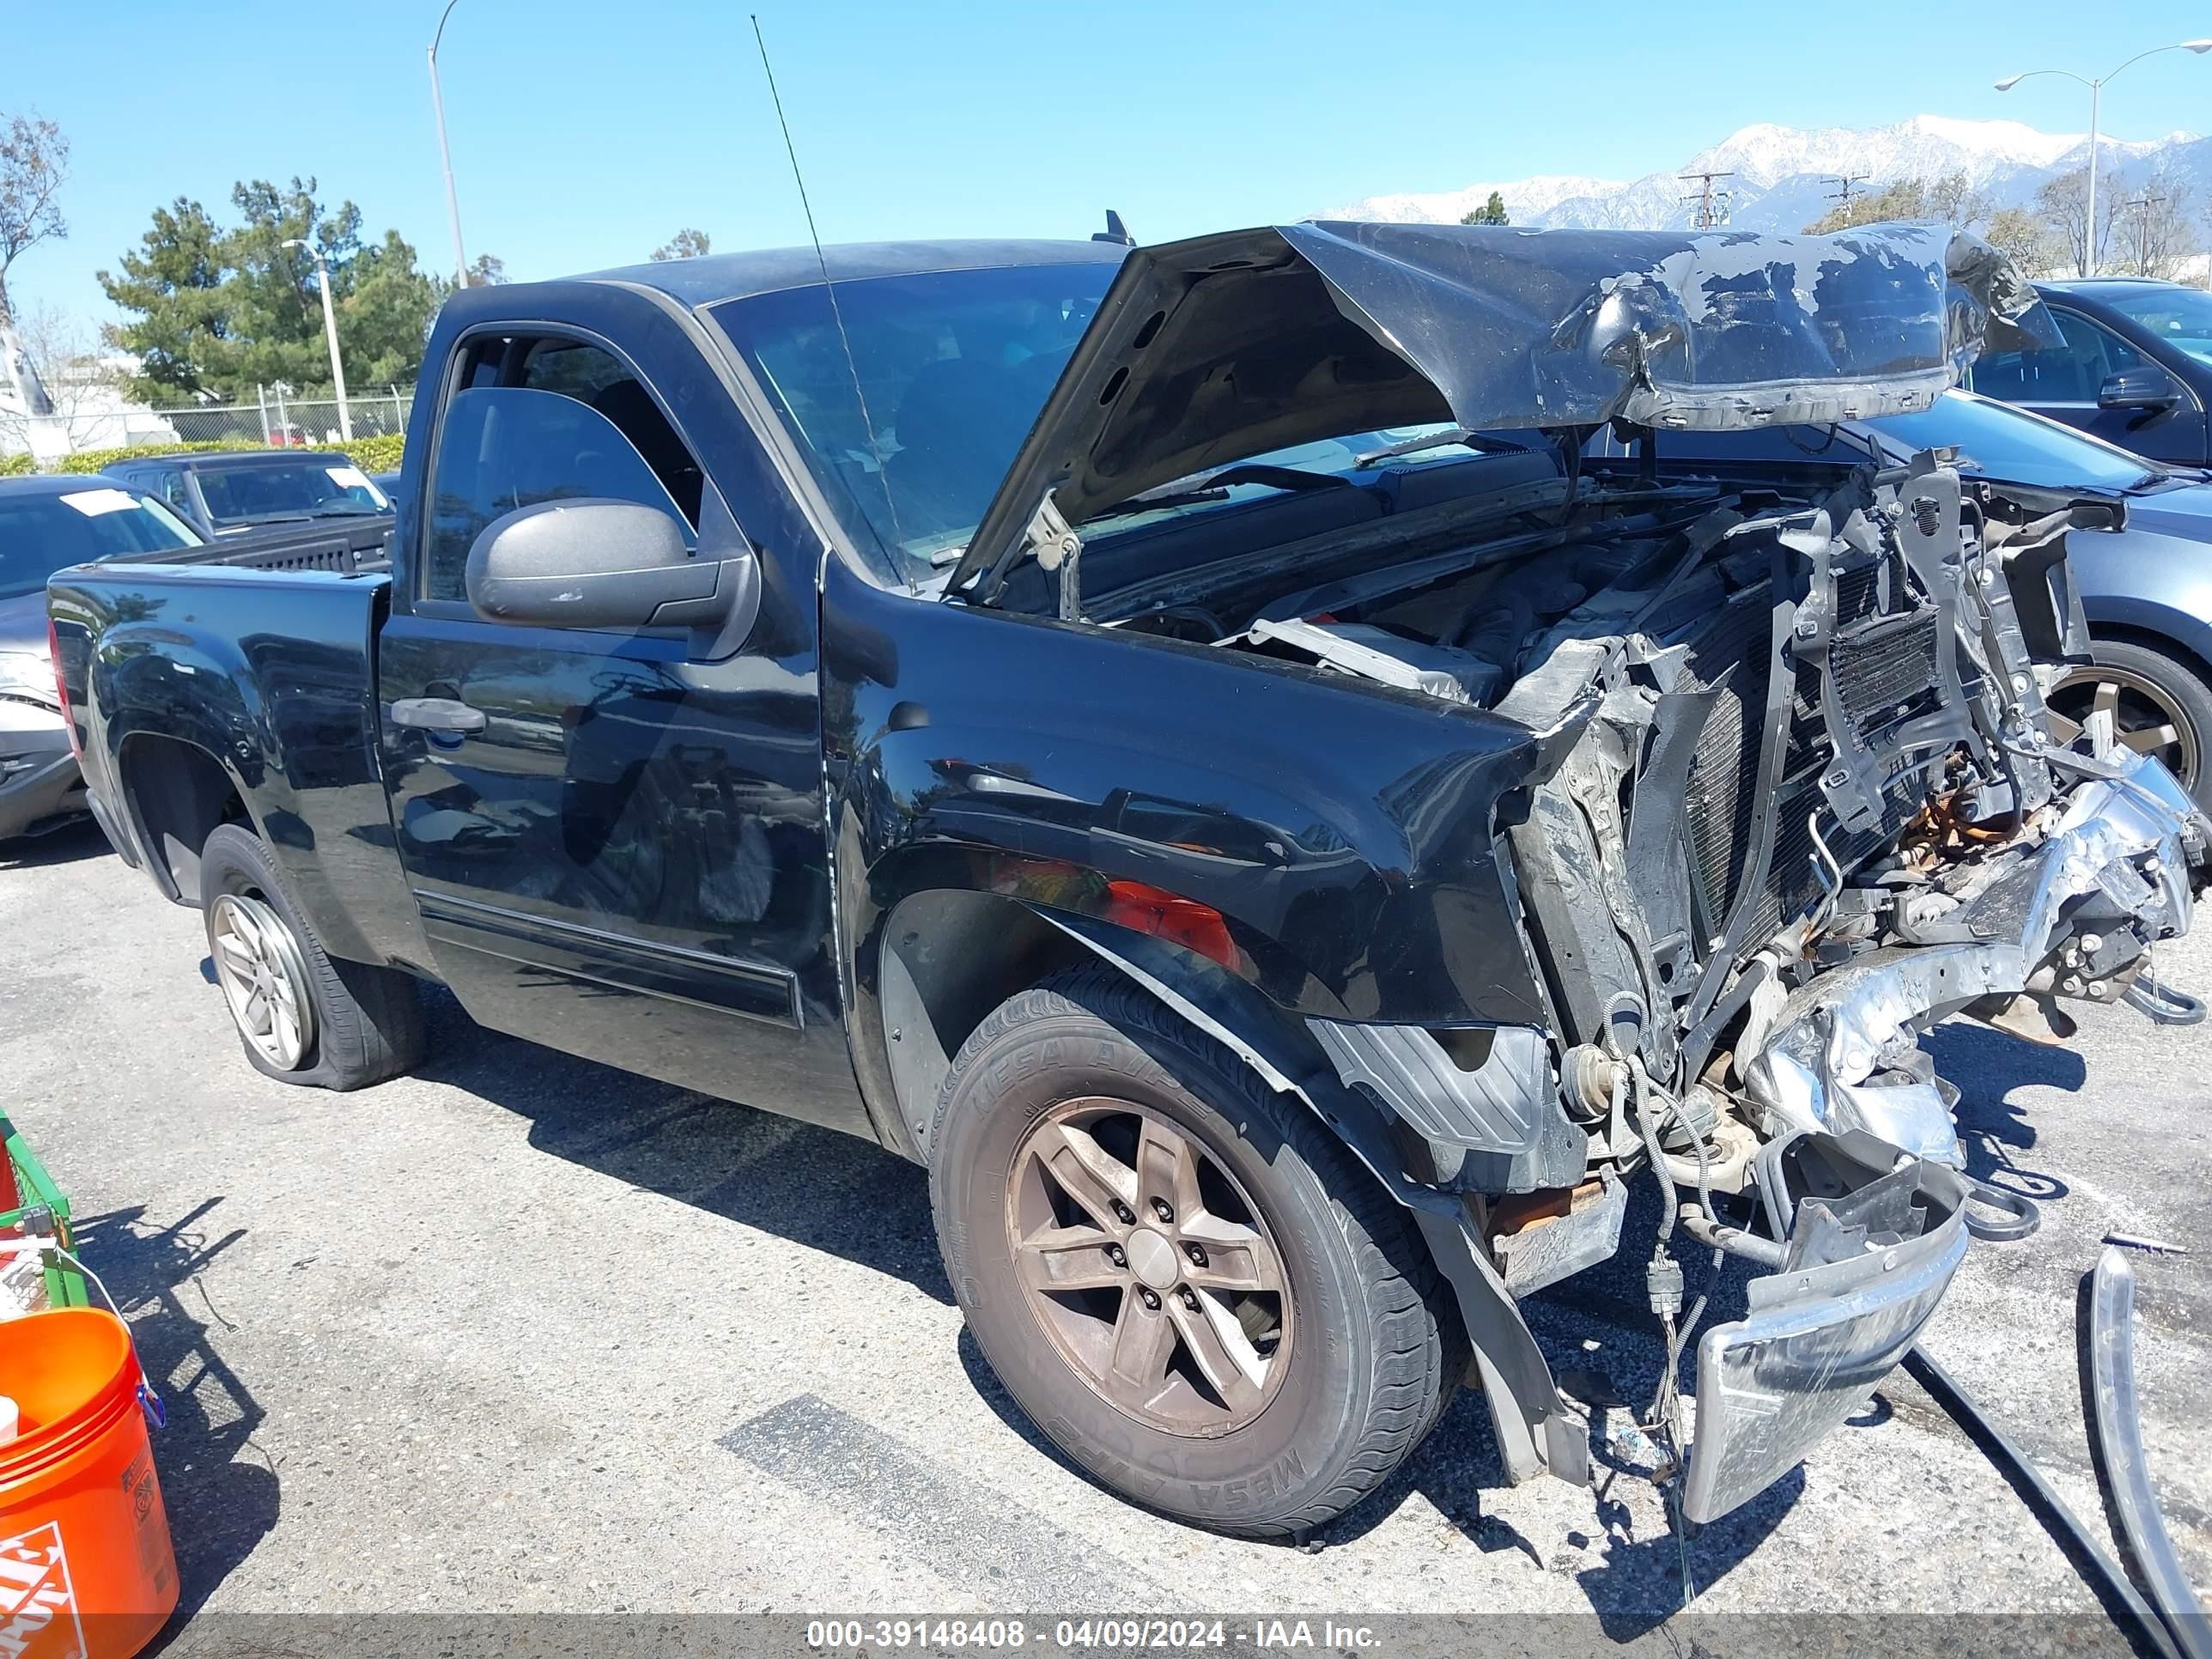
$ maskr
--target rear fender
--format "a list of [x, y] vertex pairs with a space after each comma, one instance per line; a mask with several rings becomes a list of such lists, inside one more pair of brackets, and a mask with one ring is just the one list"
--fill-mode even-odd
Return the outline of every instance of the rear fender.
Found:
[[325, 950], [343, 959], [427, 969], [431, 958], [398, 855], [379, 761], [381, 720], [375, 696], [375, 636], [386, 606], [386, 585], [380, 580], [214, 567], [143, 564], [92, 567], [58, 576], [48, 590], [56, 624], [90, 636], [82, 660], [82, 732], [88, 780], [139, 842], [165, 894], [189, 904], [157, 845], [147, 845], [144, 813], [125, 797], [133, 744], [162, 739], [201, 752], [222, 769]]
[[147, 623], [122, 623], [100, 633], [89, 666], [93, 703], [102, 717], [95, 736], [101, 773], [114, 784], [114, 804], [144, 854], [155, 883], [173, 902], [195, 905], [198, 892], [184, 890], [165, 852], [144, 795], [148, 782], [135, 763], [152, 744], [176, 744], [195, 752], [224, 775], [257, 831], [276, 846], [271, 831], [297, 820], [295, 797], [281, 771], [269, 765], [269, 721], [252, 677], [235, 652], [216, 637], [191, 637]]

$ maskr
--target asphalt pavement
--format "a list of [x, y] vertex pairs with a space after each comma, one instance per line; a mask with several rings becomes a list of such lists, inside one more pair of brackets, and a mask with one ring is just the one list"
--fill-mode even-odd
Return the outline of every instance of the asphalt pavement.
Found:
[[[1479, 1396], [1464, 1392], [1406, 1470], [1307, 1549], [1224, 1539], [1139, 1511], [1085, 1480], [1014, 1410], [966, 1336], [935, 1255], [922, 1172], [861, 1141], [619, 1073], [477, 1028], [441, 993], [422, 1073], [349, 1097], [282, 1086], [247, 1067], [211, 981], [198, 915], [166, 904], [89, 830], [0, 852], [0, 1074], [9, 1109], [76, 1202], [85, 1256], [121, 1301], [171, 1414], [156, 1447], [190, 1620], [251, 1613], [1167, 1611], [1595, 1613], [1605, 1639], [1664, 1638], [1687, 1575], [1702, 1613], [2095, 1613], [2081, 1578], [2014, 1492], [1925, 1395], [1900, 1374], [1801, 1468], [1747, 1508], [1680, 1543], [1650, 1485], [1624, 1472], [1593, 1492], [1548, 1480], [1507, 1487]], [[2212, 1583], [2212, 1028], [2158, 1030], [2128, 1011], [2097, 1009], [2067, 1052], [1961, 1026], [1936, 1034], [1938, 1063], [1960, 1086], [1972, 1171], [2040, 1201], [2043, 1227], [2024, 1243], [1975, 1246], [1925, 1340], [2096, 1528], [2105, 1526], [2084, 1430], [2077, 1358], [2077, 1284], [2110, 1230], [2171, 1241], [2193, 1255], [2140, 1257], [2138, 1358], [2150, 1466], [2186, 1565]], [[1530, 1317], [1554, 1364], [1648, 1399], [1659, 1354], [1635, 1242], [1613, 1261], [1532, 1299]], [[2162, 953], [2160, 975], [2187, 988], [2212, 988], [2212, 931]], [[1719, 1317], [1741, 1310], [1741, 1273], [1717, 1287]], [[1630, 1238], [1650, 1239], [1649, 1198], [1630, 1216]]]

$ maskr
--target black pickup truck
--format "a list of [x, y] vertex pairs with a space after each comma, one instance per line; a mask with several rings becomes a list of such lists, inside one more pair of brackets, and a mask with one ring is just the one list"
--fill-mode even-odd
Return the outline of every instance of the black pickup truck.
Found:
[[[984, 1355], [1035, 1421], [1102, 1482], [1166, 1513], [1251, 1535], [1291, 1535], [1340, 1513], [1401, 1464], [1464, 1380], [1486, 1390], [1507, 1474], [1589, 1478], [1589, 1426], [1559, 1390], [1519, 1300], [1625, 1248], [1650, 1257], [1650, 1303], [1675, 1354], [1691, 1340], [1675, 1249], [1750, 1258], [1749, 1310], [1701, 1333], [1683, 1512], [1712, 1519], [1777, 1479], [1887, 1373], [1938, 1304], [1973, 1235], [2019, 1231], [1973, 1182], [1921, 1034], [1953, 1013], [2057, 1041], [2072, 998], [2186, 1021], [2203, 1008], [2148, 973], [2152, 943], [2185, 930], [2209, 828], [2170, 775], [2094, 721], [2067, 747], [2048, 738], [2040, 688], [2087, 648], [2064, 540], [2112, 522], [2111, 503], [1962, 480], [1943, 455], [1826, 470], [1789, 487], [1662, 467], [1650, 432], [1859, 419], [1928, 406], [1988, 338], [2034, 336], [2034, 300], [1981, 245], [1921, 225], [1802, 238], [1304, 223], [1133, 251], [1106, 243], [899, 244], [718, 257], [455, 295], [428, 343], [387, 578], [140, 567], [64, 571], [49, 586], [64, 684], [100, 821], [167, 897], [204, 910], [211, 959], [254, 1066], [285, 1080], [346, 1089], [404, 1070], [422, 1049], [417, 981], [442, 981], [477, 1022], [623, 1068], [862, 1135], [927, 1167], [946, 1270]], [[1657, 1236], [1623, 1239], [1629, 1182], [1656, 1182]], [[1595, 473], [1579, 457], [1608, 425], [1641, 460]], [[1650, 1424], [1679, 1445], [1672, 1382], [1659, 1379]]]

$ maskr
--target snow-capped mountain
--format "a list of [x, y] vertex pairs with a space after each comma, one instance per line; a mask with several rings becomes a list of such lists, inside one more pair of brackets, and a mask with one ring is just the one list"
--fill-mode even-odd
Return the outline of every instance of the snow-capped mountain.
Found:
[[2086, 134], [2047, 134], [2021, 123], [2008, 120], [1970, 121], [1923, 114], [1890, 127], [1873, 129], [1832, 128], [1801, 130], [1769, 124], [1750, 125], [1686, 161], [1680, 172], [1731, 170], [1760, 187], [1770, 187], [1783, 178], [1806, 173], [1864, 173], [1886, 179], [1963, 173], [1978, 186], [2006, 167], [2053, 167], [2074, 148], [2086, 143]]
[[1543, 213], [1565, 200], [1594, 198], [1627, 190], [1624, 182], [1575, 175], [1540, 175], [1512, 182], [1471, 184], [1457, 190], [1430, 193], [1384, 194], [1368, 198], [1349, 208], [1319, 216], [1400, 222], [1455, 222], [1484, 205], [1492, 191], [1498, 192], [1507, 201], [1509, 215], [1516, 218]]
[[[1863, 179], [1859, 188], [1960, 173], [1995, 207], [2026, 204], [2042, 184], [2086, 161], [2086, 134], [2050, 134], [2020, 123], [1920, 115], [1888, 127], [1800, 129], [1765, 123], [1747, 126], [1674, 167], [1627, 183], [1556, 175], [1434, 192], [1377, 195], [1328, 210], [1316, 217], [1386, 220], [1405, 222], [1456, 222], [1497, 190], [1515, 224], [1624, 228], [1679, 228], [1694, 222], [1698, 185], [1683, 175], [1711, 172], [1733, 175], [1714, 182], [1726, 196], [1733, 224], [1761, 231], [1796, 231], [1822, 214], [1840, 176]], [[2157, 140], [2101, 139], [2103, 166], [2132, 180], [2157, 169], [2189, 180], [2200, 204], [2212, 198], [2212, 142], [2179, 131]]]

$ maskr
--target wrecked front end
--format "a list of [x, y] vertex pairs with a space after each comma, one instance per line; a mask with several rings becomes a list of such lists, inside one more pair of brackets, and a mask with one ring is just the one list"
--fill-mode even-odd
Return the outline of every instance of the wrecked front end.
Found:
[[[1786, 483], [1661, 473], [1653, 432], [1822, 423], [1930, 406], [1990, 337], [2049, 337], [2032, 295], [1986, 247], [1934, 226], [1876, 226], [1830, 238], [1309, 224], [1137, 252], [1128, 262], [948, 584], [952, 594], [1249, 654], [1502, 719], [1526, 735], [1528, 772], [1454, 843], [1502, 877], [1545, 1024], [1488, 1024], [1479, 1000], [1447, 1024], [1304, 1020], [1334, 1081], [1378, 1107], [1393, 1143], [1367, 1160], [1474, 1255], [1455, 1276], [1510, 1475], [1585, 1469], [1547, 1370], [1510, 1303], [1627, 1249], [1640, 1253], [1671, 1358], [1650, 1423], [1674, 1439], [1673, 1364], [1692, 1338], [1673, 1237], [1757, 1263], [1747, 1316], [1698, 1340], [1697, 1431], [1680, 1493], [1692, 1521], [1723, 1515], [1792, 1467], [1889, 1371], [1938, 1304], [1972, 1237], [2019, 1236], [2033, 1214], [1966, 1175], [1947, 1083], [1920, 1042], [1938, 1021], [1963, 1015], [2040, 1042], [2065, 1040], [2070, 1005], [2125, 1002], [2159, 1021], [2201, 1018], [2203, 1006], [2156, 978], [2154, 947], [2189, 926], [2191, 867], [2212, 852], [2212, 830], [2157, 762], [2126, 752], [2095, 719], [2070, 747], [2050, 740], [2042, 690], [2088, 647], [2065, 538], [2097, 532], [2095, 512], [1962, 479], [1936, 454], [1894, 468], [1808, 465]], [[1287, 477], [1307, 447], [1352, 432], [1379, 441], [1326, 479]], [[1666, 1196], [1659, 1239], [1623, 1239], [1628, 1186], [1651, 1170]], [[1249, 487], [1285, 493], [1212, 518], [1155, 519]], [[1589, 461], [1589, 439], [1608, 426], [1636, 457], [1622, 466]], [[1451, 434], [1379, 441], [1390, 429], [1434, 422]], [[1413, 459], [1441, 443], [1463, 447], [1450, 465]]]
[[[2032, 519], [1985, 486], [1967, 498], [1954, 471], [1926, 456], [1907, 469], [1857, 471], [1800, 511], [1728, 524], [1714, 552], [1757, 580], [1706, 586], [1704, 602], [1638, 606], [1639, 626], [1613, 631], [1595, 611], [1560, 624], [1550, 653], [1588, 669], [1516, 687], [1529, 720], [1553, 729], [1557, 768], [1534, 786], [1527, 816], [1507, 828], [1533, 952], [1547, 974], [1570, 1044], [1563, 1072], [1595, 1127], [1593, 1159], [1623, 1176], [1653, 1166], [1668, 1191], [1668, 1228], [1759, 1265], [1744, 1319], [1706, 1331], [1698, 1346], [1696, 1432], [1681, 1493], [1685, 1516], [1709, 1522], [1761, 1491], [1860, 1403], [1911, 1345], [1965, 1256], [1969, 1235], [2003, 1240], [2033, 1229], [2031, 1206], [1970, 1178], [1952, 1112], [1959, 1096], [1920, 1042], [1940, 1020], [1960, 1015], [2043, 1043], [2072, 1035], [2069, 1006], [2126, 1003], [2160, 1023], [2201, 1018], [2203, 1006], [2154, 976], [2154, 946], [2190, 925], [2192, 867], [2212, 852], [2212, 828], [2158, 761], [2123, 749], [2107, 725], [2062, 748], [2047, 737], [2039, 688], [2086, 641], [2063, 565], [2068, 514]], [[1654, 1309], [1673, 1338], [1681, 1279], [1661, 1246], [1650, 1276]]]
[[[2063, 562], [2069, 514], [2036, 516], [1926, 456], [1905, 469], [1852, 471], [1794, 504], [1738, 490], [1621, 558], [1626, 574], [1569, 586], [1577, 601], [1534, 617], [1492, 705], [1531, 729], [1540, 761], [1526, 787], [1502, 803], [1493, 830], [1553, 1029], [1498, 1028], [1474, 1066], [1426, 1034], [1310, 1021], [1341, 1079], [1420, 1130], [1431, 1178], [1464, 1194], [1467, 1225], [1511, 1295], [1528, 1296], [1626, 1249], [1650, 1255], [1645, 1283], [1673, 1356], [1691, 1340], [1674, 1240], [1755, 1263], [1745, 1317], [1707, 1329], [1697, 1343], [1695, 1433], [1679, 1494], [1688, 1520], [1713, 1521], [1766, 1487], [1856, 1407], [1911, 1347], [1975, 1238], [2002, 1242], [2033, 1230], [2033, 1206], [1970, 1177], [1953, 1112], [1958, 1096], [1921, 1042], [1941, 1020], [1963, 1016], [2038, 1042], [2063, 1042], [2078, 1006], [2125, 1004], [2161, 1024], [2197, 1020], [2203, 1006], [2156, 977], [2155, 947], [2190, 926], [2192, 870], [2212, 854], [2212, 827], [2158, 760], [2128, 750], [2097, 718], [2070, 747], [2048, 738], [2040, 689], [2086, 642]], [[1658, 1240], [1623, 1238], [1628, 1188], [1650, 1170], [1666, 1194]], [[1465, 594], [1437, 593], [1381, 611], [1401, 627], [1466, 605]], [[1671, 1366], [1650, 1423], [1675, 1441]], [[1559, 1430], [1531, 1413], [1529, 1449], [1543, 1462]], [[1307, 641], [1325, 661], [1344, 623]], [[1533, 566], [1515, 579], [1523, 598], [1544, 579]]]

